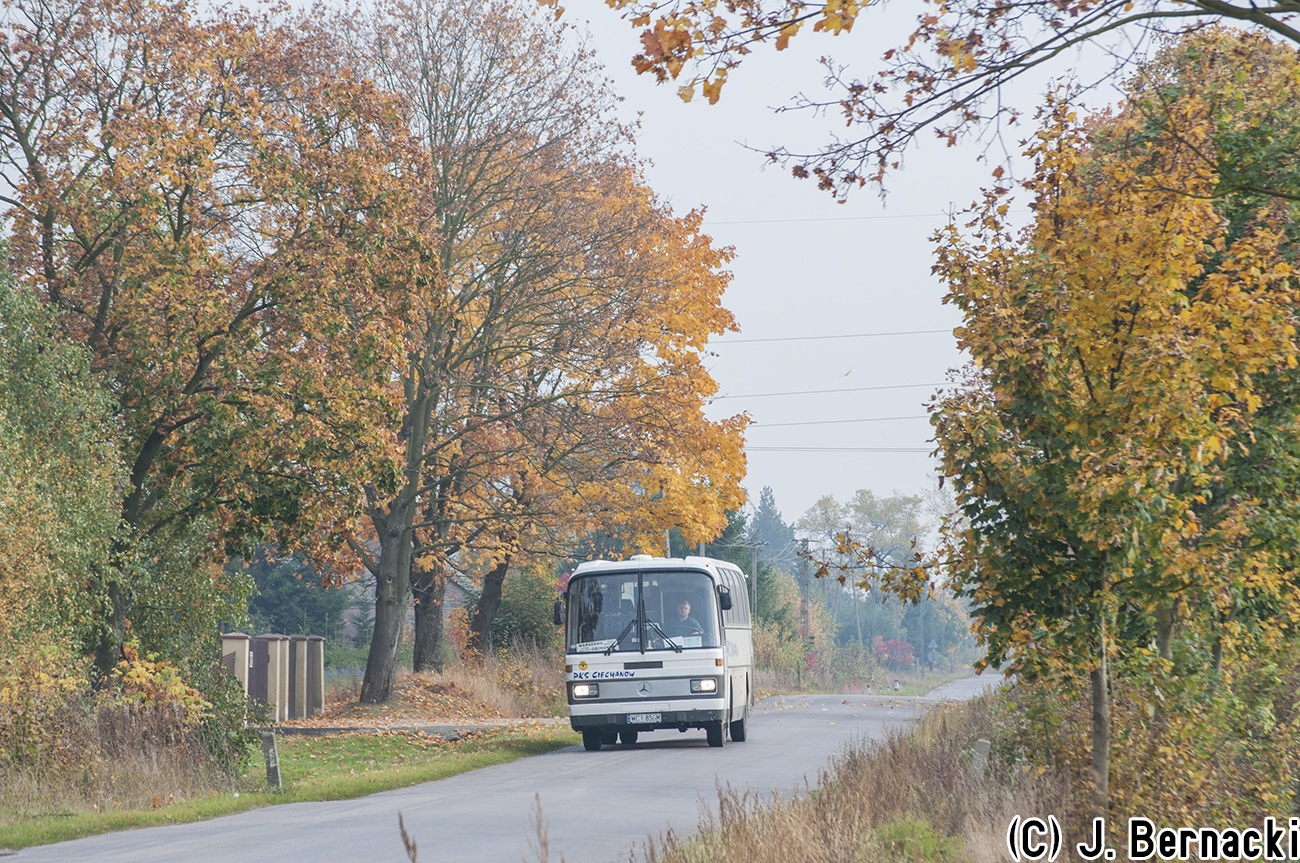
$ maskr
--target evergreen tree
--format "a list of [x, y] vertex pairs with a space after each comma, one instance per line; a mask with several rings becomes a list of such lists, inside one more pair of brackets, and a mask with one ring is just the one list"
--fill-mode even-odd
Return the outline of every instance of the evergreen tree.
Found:
[[774, 492], [770, 486], [766, 486], [761, 490], [759, 502], [749, 533], [751, 538], [759, 543], [759, 561], [785, 561], [790, 558], [794, 544], [794, 527], [783, 520], [781, 513], [776, 504]]
[[351, 605], [351, 598], [345, 590], [322, 588], [320, 575], [305, 561], [298, 557], [277, 558], [272, 547], [260, 546], [245, 567], [252, 573], [257, 591], [249, 597], [248, 611], [254, 630], [259, 633], [270, 632], [285, 634], [319, 635], [331, 640], [338, 640], [341, 636], [344, 618]]

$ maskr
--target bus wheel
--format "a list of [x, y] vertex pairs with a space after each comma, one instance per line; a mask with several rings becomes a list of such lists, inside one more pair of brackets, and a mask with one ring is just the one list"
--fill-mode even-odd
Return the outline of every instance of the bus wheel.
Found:
[[632, 745], [636, 743], [638, 738], [638, 730], [623, 730], [619, 732], [619, 738], [622, 743], [626, 745]]
[[730, 723], [730, 737], [733, 742], [742, 742], [746, 740], [747, 736], [747, 715]]
[[584, 749], [588, 751], [598, 751], [602, 746], [604, 739], [604, 734], [602, 730], [598, 729], [584, 729], [582, 733]]
[[722, 747], [724, 743], [724, 725], [722, 721], [717, 721], [706, 726], [707, 741], [710, 747]]

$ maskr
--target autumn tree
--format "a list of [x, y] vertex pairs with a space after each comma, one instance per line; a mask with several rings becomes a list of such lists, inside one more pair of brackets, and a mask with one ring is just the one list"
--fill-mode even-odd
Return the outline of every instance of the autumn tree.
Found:
[[175, 651], [174, 633], [153, 630], [206, 616], [227, 591], [219, 582], [223, 545], [282, 528], [281, 540], [319, 541], [329, 535], [355, 500], [346, 474], [385, 431], [371, 416], [387, 406], [380, 359], [396, 347], [385, 322], [391, 286], [416, 277], [422, 260], [401, 174], [419, 174], [417, 155], [383, 95], [321, 62], [328, 41], [309, 25], [236, 11], [202, 22], [190, 6], [92, 0], [25, 0], [6, 6], [0, 57], [0, 171], [18, 278], [53, 310], [65, 335], [85, 345], [116, 402], [113, 423], [127, 470], [116, 510], [125, 529], [89, 591], [102, 603], [94, 646], [101, 671], [115, 663], [130, 620], [148, 647]]
[[571, 543], [594, 518], [617, 513], [634, 532], [645, 522], [711, 526], [739, 490], [739, 423], [708, 424], [699, 413], [711, 383], [697, 359], [708, 334], [732, 326], [719, 304], [727, 255], [699, 234], [700, 214], [674, 220], [645, 187], [626, 153], [630, 135], [607, 116], [612, 100], [585, 50], [569, 48], [566, 34], [524, 7], [419, 2], [382, 5], [371, 16], [337, 23], [356, 67], [401, 99], [407, 124], [428, 153], [429, 167], [418, 183], [426, 230], [437, 238], [439, 278], [420, 287], [405, 323], [405, 361], [391, 370], [402, 397], [398, 480], [368, 485], [366, 513], [375, 549], [359, 534], [351, 546], [378, 576], [376, 622], [362, 700], [387, 700], [408, 588], [416, 596], [416, 668], [436, 666], [444, 580], [457, 555], [490, 560], [475, 623], [476, 644], [486, 645], [508, 567], [523, 553], [554, 550], [562, 537]]
[[[990, 190], [966, 227], [942, 231], [937, 268], [965, 320], [957, 335], [974, 363], [937, 404], [934, 421], [944, 471], [952, 480], [962, 516], [946, 560], [951, 579], [972, 602], [989, 663], [1065, 683], [1086, 676], [1092, 708], [1091, 777], [1100, 811], [1110, 804], [1111, 662], [1122, 653], [1157, 676], [1167, 671], [1172, 620], [1183, 619], [1183, 645], [1200, 669], [1213, 668], [1225, 639], [1239, 650], [1290, 626], [1296, 601], [1291, 550], [1255, 541], [1263, 524], [1295, 510], [1291, 493], [1265, 507], [1260, 491], [1277, 490], [1253, 451], [1257, 430], [1274, 437], [1275, 411], [1288, 426], [1295, 414], [1288, 382], [1296, 366], [1295, 287], [1287, 246], [1289, 209], [1268, 195], [1219, 203], [1215, 154], [1245, 127], [1241, 101], [1212, 99], [1192, 82], [1208, 80], [1218, 34], [1182, 43], [1182, 87], [1156, 69], [1133, 85], [1133, 101], [1121, 111], [1080, 124], [1064, 101], [1056, 101], [1026, 154], [1034, 160], [1034, 224], [1018, 237], [1007, 227], [1008, 189]], [[1255, 40], [1261, 67], [1289, 56], [1278, 80], [1286, 80], [1295, 56]], [[1243, 86], [1236, 63], [1221, 79]], [[1273, 616], [1243, 620], [1246, 606]], [[1272, 443], [1269, 454], [1294, 460]], [[1153, 99], [1165, 120], [1153, 123]]]
[[[594, 529], [622, 539], [629, 547], [657, 549], [663, 528], [675, 524], [690, 543], [702, 541], [721, 532], [727, 509], [740, 503], [742, 417], [714, 423], [703, 418], [704, 400], [717, 389], [699, 357], [709, 334], [729, 327], [731, 319], [719, 303], [728, 278], [719, 268], [730, 257], [700, 233], [701, 212], [674, 218], [630, 170], [605, 194], [606, 205], [583, 233], [608, 246], [603, 263], [586, 274], [609, 316], [597, 334], [599, 339], [581, 352], [588, 362], [602, 351], [599, 377], [577, 365], [563, 377], [543, 367], [531, 374], [525, 387], [538, 406], [515, 424], [517, 440], [502, 460], [519, 466], [506, 477], [497, 475], [479, 487], [513, 508], [498, 519], [499, 505], [485, 508], [493, 517], [475, 543], [495, 546], [498, 563], [484, 580], [483, 597], [471, 620], [469, 647], [479, 650], [491, 643], [491, 623], [505, 570], [501, 561], [505, 555], [564, 557], [580, 536]], [[618, 240], [604, 233], [619, 224]], [[660, 332], [646, 332], [648, 321], [656, 322]]]
[[[1003, 86], [1041, 71], [1063, 72], [1080, 47], [1095, 45], [1104, 51], [1116, 74], [1141, 60], [1141, 47], [1159, 36], [1190, 32], [1216, 20], [1254, 28], [1277, 39], [1300, 44], [1300, 9], [1291, 1], [1266, 4], [1220, 0], [1066, 0], [1050, 3], [1016, 1], [991, 4], [969, 0], [928, 2], [915, 13], [915, 29], [899, 38], [871, 69], [857, 71], [831, 57], [823, 57], [828, 92], [824, 99], [803, 95], [791, 107], [842, 117], [847, 131], [814, 153], [777, 149], [770, 155], [790, 165], [796, 177], [815, 177], [820, 187], [841, 195], [898, 168], [904, 150], [919, 135], [932, 134], [951, 145], [966, 134], [982, 132], [1001, 122], [1014, 124], [1019, 110], [1001, 97]], [[679, 92], [687, 102], [699, 91], [713, 104], [719, 99], [723, 85], [746, 56], [769, 46], [780, 52], [803, 30], [847, 38], [855, 25], [880, 29], [882, 19], [896, 11], [885, 4], [796, 0], [677, 0], [668, 4], [636, 0], [606, 0], [640, 30], [641, 50], [632, 60], [638, 72], [653, 74], [659, 82], [680, 81]]]

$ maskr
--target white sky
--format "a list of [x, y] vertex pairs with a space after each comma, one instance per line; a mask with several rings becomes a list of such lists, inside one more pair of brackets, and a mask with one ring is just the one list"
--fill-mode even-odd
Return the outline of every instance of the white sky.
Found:
[[[636, 76], [629, 60], [639, 47], [639, 32], [598, 0], [570, 4], [564, 18], [579, 26], [587, 20], [591, 40], [631, 115], [643, 114], [638, 151], [651, 160], [649, 182], [680, 211], [707, 205], [706, 229], [719, 243], [735, 246], [734, 280], [723, 301], [736, 317], [743, 333], [715, 339], [710, 367], [723, 395], [712, 407], [714, 417], [748, 410], [755, 422], [748, 434], [748, 489], [755, 504], [762, 486], [770, 485], [786, 520], [791, 523], [825, 493], [843, 500], [862, 487], [884, 496], [894, 491], [917, 494], [935, 483], [925, 404], [948, 370], [963, 363], [950, 330], [961, 321], [957, 311], [941, 303], [944, 289], [930, 271], [934, 257], [929, 235], [947, 221], [946, 213], [967, 207], [989, 181], [992, 164], [979, 162], [982, 144], [948, 147], [929, 140], [907, 154], [903, 169], [888, 182], [888, 198], [883, 204], [873, 187], [858, 190], [845, 205], [737, 143], [747, 142], [756, 148], [816, 146], [843, 122], [798, 111], [777, 115], [771, 110], [799, 91], [821, 93], [820, 54], [829, 53], [864, 77], [881, 52], [907, 38], [912, 17], [899, 6], [864, 12], [852, 34], [834, 38], [805, 29], [783, 53], [761, 48], [734, 71], [715, 107], [699, 96], [689, 105], [677, 98], [677, 84], [657, 85], [651, 75]], [[943, 330], [932, 334], [802, 341], [727, 343], [734, 340], [912, 331]], [[892, 448], [915, 452], [828, 452], [762, 451], [757, 447]], [[896, 388], [822, 395], [747, 397], [756, 394], [862, 387]], [[1030, 110], [1038, 100], [1032, 87], [1023, 94]]]

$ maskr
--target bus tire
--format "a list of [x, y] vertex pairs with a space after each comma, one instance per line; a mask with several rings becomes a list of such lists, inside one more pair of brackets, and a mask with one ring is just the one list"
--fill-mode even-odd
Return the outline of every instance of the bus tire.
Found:
[[706, 727], [707, 740], [710, 747], [722, 747], [724, 744], [724, 725], [722, 720], [710, 723]]
[[747, 715], [730, 723], [730, 737], [733, 742], [744, 742], [747, 737]]
[[587, 751], [599, 751], [604, 741], [604, 733], [601, 729], [584, 729], [582, 733], [584, 749]]
[[633, 745], [637, 742], [638, 736], [638, 731], [633, 729], [634, 730], [623, 730], [619, 732], [619, 740], [625, 745]]

